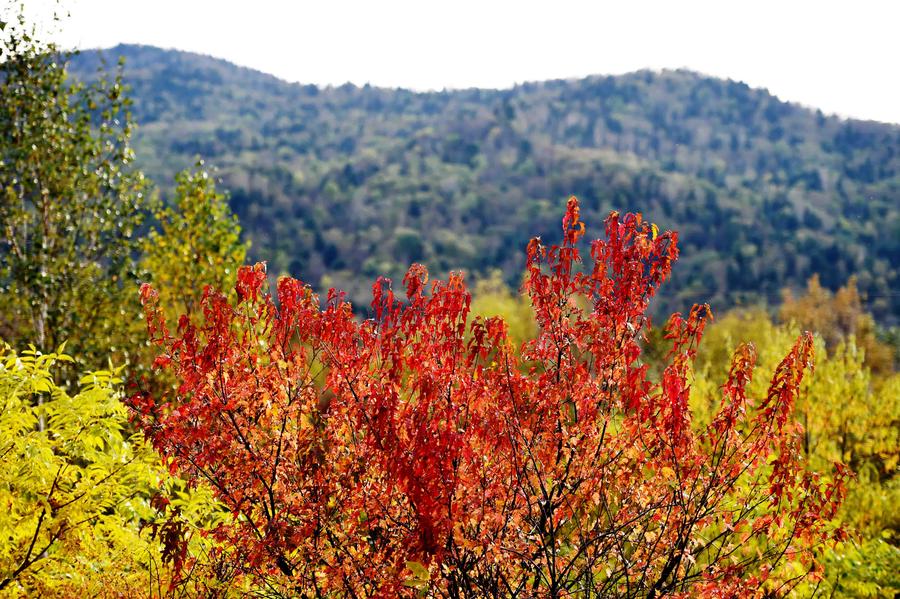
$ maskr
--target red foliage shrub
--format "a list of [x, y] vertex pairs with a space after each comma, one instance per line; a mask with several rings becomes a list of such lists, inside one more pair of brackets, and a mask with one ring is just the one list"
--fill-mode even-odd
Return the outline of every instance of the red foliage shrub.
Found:
[[547, 248], [537, 238], [529, 244], [526, 283], [541, 333], [521, 348], [511, 346], [502, 319], [468, 319], [469, 297], [460, 274], [430, 283], [424, 266], [414, 264], [404, 279], [405, 299], [399, 301], [387, 279], [374, 284], [373, 319], [359, 321], [341, 294], [331, 291], [324, 303], [298, 279], [280, 278], [277, 303], [266, 293], [267, 279], [262, 265], [240, 270], [236, 305], [216, 291], [206, 290], [200, 324], [182, 319], [174, 336], [166, 328], [153, 289], [142, 289], [151, 334], [162, 353], [156, 364], [176, 374], [181, 386], [171, 398], [134, 397], [131, 402], [144, 432], [175, 471], [190, 479], [206, 481], [233, 512], [233, 522], [213, 532], [241, 553], [246, 573], [297, 593], [364, 597], [422, 593], [450, 597], [706, 595], [720, 597], [786, 590], [802, 575], [815, 575], [815, 551], [837, 532], [827, 525], [842, 498], [843, 473], [826, 480], [805, 471], [797, 446], [799, 426], [790, 418], [799, 383], [812, 359], [811, 337], [802, 336], [778, 369], [767, 396], [757, 403], [744, 393], [756, 359], [752, 346], [742, 346], [735, 354], [720, 410], [706, 431], [694, 429], [688, 404], [690, 367], [710, 309], [698, 305], [687, 316], [673, 315], [666, 328], [673, 347], [660, 381], [651, 381], [640, 357], [648, 304], [677, 257], [675, 233], [660, 234], [639, 215], [608, 216], [605, 239], [591, 242], [592, 267], [583, 269], [577, 245], [586, 230], [573, 197], [563, 220], [563, 244]]

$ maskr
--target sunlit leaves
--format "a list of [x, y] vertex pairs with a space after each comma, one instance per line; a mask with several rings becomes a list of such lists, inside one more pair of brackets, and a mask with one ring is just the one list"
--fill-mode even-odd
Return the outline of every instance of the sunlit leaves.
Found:
[[708, 429], [695, 428], [689, 402], [691, 369], [710, 310], [701, 306], [669, 320], [666, 336], [672, 348], [659, 381], [651, 380], [640, 358], [648, 304], [677, 257], [675, 234], [661, 233], [638, 215], [611, 214], [606, 223], [606, 239], [591, 242], [592, 266], [582, 265], [579, 248], [586, 228], [573, 197], [563, 220], [563, 245], [529, 244], [525, 286], [539, 331], [519, 352], [500, 318], [469, 318], [470, 300], [461, 276], [431, 282], [424, 267], [415, 264], [404, 279], [404, 300], [385, 279], [374, 283], [371, 320], [359, 321], [340, 292], [321, 299], [299, 280], [280, 278], [277, 303], [267, 294], [265, 269], [259, 265], [238, 271], [235, 300], [210, 289], [204, 293], [201, 318], [166, 324], [160, 294], [146, 286], [142, 291], [152, 338], [162, 353], [156, 364], [177, 376], [179, 389], [160, 398], [142, 394], [130, 399], [136, 419], [173, 469], [191, 480], [206, 481], [233, 515], [215, 534], [241, 554], [243, 573], [275, 587], [319, 594], [560, 595], [643, 596], [684, 593], [718, 596], [788, 589], [817, 570], [815, 553], [829, 538], [845, 538], [828, 523], [844, 495], [842, 470], [822, 476], [806, 472], [801, 457], [801, 435], [792, 413], [812, 359], [812, 338], [802, 335], [789, 347], [764, 395], [748, 395], [755, 357], [749, 346], [737, 353]]
[[53, 382], [55, 364], [72, 359], [63, 354], [41, 354], [33, 349], [17, 354], [5, 348], [0, 356], [0, 506], [0, 528], [4, 540], [0, 547], [0, 587], [16, 594], [61, 594], [93, 589], [96, 594], [106, 594], [99, 571], [116, 567], [120, 583], [114, 587], [123, 593], [132, 585], [147, 584], [145, 567], [152, 546], [140, 537], [139, 520], [152, 518], [152, 510], [139, 496], [156, 485], [155, 457], [140, 440], [128, 437], [125, 410], [117, 390], [117, 371], [97, 372], [83, 377], [81, 389], [73, 395]]
[[43, 354], [32, 349], [17, 354], [6, 347], [0, 354], [0, 502], [0, 596], [97, 597], [163, 596], [178, 597], [211, 596], [234, 588], [234, 568], [230, 563], [241, 558], [207, 534], [228, 516], [204, 484], [189, 488], [181, 481], [166, 475], [157, 456], [139, 434], [132, 434], [121, 398], [119, 368], [85, 374], [75, 394], [54, 382], [59, 365], [73, 360], [63, 353]]

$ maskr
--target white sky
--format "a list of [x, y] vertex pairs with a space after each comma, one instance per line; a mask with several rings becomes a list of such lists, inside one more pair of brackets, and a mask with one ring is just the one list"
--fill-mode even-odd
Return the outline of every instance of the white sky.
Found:
[[[61, 0], [61, 6], [72, 14], [55, 38], [64, 46], [85, 48], [140, 43], [210, 54], [293, 81], [320, 84], [363, 83], [420, 90], [471, 87], [507, 87], [517, 82], [601, 74], [617, 74], [644, 68], [685, 68], [766, 88], [781, 98], [845, 116], [900, 123], [900, 2], [893, 0], [754, 0], [748, 1], [626, 0], [583, 2], [556, 0], [549, 2], [484, 0], [418, 1], [382, 0]], [[49, 10], [55, 0], [27, 0], [28, 9]]]

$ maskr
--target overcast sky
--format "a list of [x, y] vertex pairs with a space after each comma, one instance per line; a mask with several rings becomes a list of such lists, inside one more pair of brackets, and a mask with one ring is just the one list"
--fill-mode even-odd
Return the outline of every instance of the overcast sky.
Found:
[[[65, 47], [107, 47], [120, 43], [140, 43], [210, 54], [293, 81], [321, 84], [357, 83], [425, 90], [470, 87], [507, 87], [517, 82], [602, 74], [616, 74], [646, 68], [685, 68], [762, 87], [784, 99], [845, 116], [900, 123], [900, 1], [844, 0], [663, 1], [629, 0], [582, 2], [555, 0], [550, 2], [471, 0], [434, 1], [350, 0], [62, 0], [61, 5], [71, 14], [55, 37]], [[55, 0], [27, 0], [29, 10], [49, 10]]]

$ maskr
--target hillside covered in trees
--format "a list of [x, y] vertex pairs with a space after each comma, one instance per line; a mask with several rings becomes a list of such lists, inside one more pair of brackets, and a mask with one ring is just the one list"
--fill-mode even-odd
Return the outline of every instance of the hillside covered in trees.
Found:
[[[217, 167], [256, 259], [268, 260], [270, 273], [289, 272], [323, 290], [331, 284], [347, 290], [359, 305], [370, 302], [369, 282], [378, 274], [400, 278], [410, 262], [423, 261], [435, 275], [461, 268], [479, 277], [498, 267], [509, 285], [518, 286], [524, 267], [524, 247], [532, 234], [551, 235], [568, 195], [579, 196], [584, 221], [598, 225], [610, 210], [641, 211], [648, 219], [678, 231], [683, 254], [655, 311], [687, 310], [691, 303], [708, 301], [716, 308], [760, 302], [777, 303], [782, 287], [800, 288], [815, 273], [826, 288], [836, 289], [855, 273], [869, 309], [885, 324], [896, 324], [900, 310], [900, 165], [900, 126], [840, 119], [782, 101], [761, 90], [684, 71], [640, 72], [619, 76], [524, 84], [508, 90], [465, 90], [425, 93], [349, 85], [333, 88], [294, 84], [206, 56], [142, 46], [119, 46], [103, 52], [111, 64], [125, 56], [124, 78], [133, 98], [138, 166], [155, 181], [166, 182], [198, 155]], [[90, 79], [102, 61], [96, 52], [75, 56], [70, 68], [79, 78]]]

